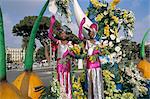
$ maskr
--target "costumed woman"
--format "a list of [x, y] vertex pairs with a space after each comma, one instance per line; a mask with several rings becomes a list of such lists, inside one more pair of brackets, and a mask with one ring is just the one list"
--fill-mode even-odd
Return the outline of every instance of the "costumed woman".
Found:
[[61, 27], [58, 31], [59, 31], [59, 40], [53, 37], [53, 26], [56, 20], [55, 21], [55, 16], [52, 16], [50, 20], [50, 24], [49, 33], [48, 35], [50, 39], [54, 41], [58, 46], [57, 51], [58, 51], [57, 54], [57, 71], [58, 79], [60, 83], [61, 89], [64, 89], [66, 93], [67, 96], [66, 99], [72, 99], [71, 90], [71, 82], [70, 75], [71, 63], [70, 63], [71, 61], [69, 57], [74, 57], [74, 54], [70, 51], [69, 50], [71, 46], [72, 48], [72, 42], [70, 41], [68, 41], [68, 36], [67, 34], [71, 33], [71, 30], [65, 25]]
[[[85, 28], [88, 32], [89, 39], [87, 40], [86, 41], [85, 50], [86, 48], [87, 55], [86, 59], [87, 63], [87, 68], [86, 66], [87, 70], [88, 84], [88, 99], [104, 99], [103, 88], [103, 83], [101, 67], [101, 63], [99, 59], [100, 51], [100, 46], [99, 48], [100, 43], [101, 42], [97, 41], [94, 39], [98, 30], [98, 28], [97, 24], [93, 24], [88, 28], [90, 29]], [[83, 41], [84, 39], [82, 32], [83, 24], [84, 24], [86, 20], [87, 19], [83, 18], [80, 24], [79, 29], [79, 33], [78, 35], [79, 39]]]

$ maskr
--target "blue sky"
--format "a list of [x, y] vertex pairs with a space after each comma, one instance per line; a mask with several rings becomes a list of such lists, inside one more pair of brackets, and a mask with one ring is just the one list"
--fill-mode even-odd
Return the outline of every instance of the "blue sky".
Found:
[[[38, 15], [42, 7], [46, 0], [0, 0], [0, 5], [2, 9], [4, 20], [5, 32], [5, 36], [6, 46], [11, 47], [21, 47], [21, 37], [16, 37], [12, 35], [12, 27], [22, 19], [26, 16]], [[149, 27], [150, 29], [150, 1], [148, 0], [121, 0], [120, 4], [118, 4], [118, 7], [122, 9], [127, 9], [133, 11], [135, 15], [136, 19], [135, 27], [134, 36], [133, 40], [140, 42], [143, 36], [143, 34]], [[81, 8], [85, 11], [88, 6], [89, 2], [89, 0], [78, 0], [80, 5], [81, 5]], [[76, 23], [73, 18], [73, 23], [70, 25], [74, 32], [77, 32], [78, 30]], [[49, 16], [51, 15], [47, 9], [45, 16]], [[149, 36], [149, 40], [150, 42], [150, 38]], [[66, 19], [61, 18], [64, 20]], [[110, 1], [112, 0], [107, 0]]]

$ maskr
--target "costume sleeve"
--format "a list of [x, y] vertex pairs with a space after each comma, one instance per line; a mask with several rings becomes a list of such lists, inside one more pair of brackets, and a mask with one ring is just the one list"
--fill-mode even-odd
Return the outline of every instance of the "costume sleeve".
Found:
[[75, 57], [75, 54], [69, 50], [68, 50], [63, 54], [63, 58], [65, 58], [68, 54], [73, 57]]
[[80, 40], [83, 40], [84, 36], [83, 38], [83, 32], [82, 34], [83, 29], [83, 25], [85, 22], [85, 17], [84, 17], [81, 22], [79, 27], [79, 31], [78, 36]]
[[48, 37], [55, 42], [59, 42], [58, 41], [57, 39], [53, 37], [52, 32], [53, 34], [53, 26], [56, 20], [55, 21], [55, 16], [52, 16], [50, 20], [50, 25], [49, 30]]

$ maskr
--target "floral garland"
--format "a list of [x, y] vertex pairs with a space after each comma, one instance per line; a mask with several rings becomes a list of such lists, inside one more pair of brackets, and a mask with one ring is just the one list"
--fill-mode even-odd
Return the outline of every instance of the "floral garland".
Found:
[[81, 83], [82, 81], [82, 77], [77, 77], [77, 79], [74, 75], [72, 78], [72, 86], [73, 94], [73, 98], [78, 99], [87, 99], [85, 94], [84, 93]]
[[71, 21], [70, 15], [71, 17], [71, 11], [68, 9], [70, 9], [70, 5], [69, 7], [71, 1], [69, 0], [56, 0], [56, 2], [55, 2], [58, 9], [58, 11], [61, 15], [65, 15], [69, 22]]
[[104, 90], [105, 98], [108, 99], [128, 99], [126, 98], [131, 99], [135, 99], [135, 97], [133, 93], [129, 92], [122, 92], [121, 90], [117, 90], [116, 87], [114, 80], [113, 82], [114, 76], [111, 72], [107, 70], [103, 70], [103, 77], [105, 85], [104, 87], [105, 91]]
[[133, 64], [131, 64], [130, 67], [127, 67], [127, 66], [123, 69], [121, 69], [122, 73], [123, 71], [124, 73], [122, 76], [125, 81], [123, 81], [124, 86], [128, 86], [127, 87], [130, 85], [130, 90], [128, 88], [125, 90], [131, 91], [135, 94], [136, 97], [144, 97], [142, 96], [147, 95], [148, 89], [146, 87], [147, 84], [146, 81], [141, 75], [138, 69], [137, 70], [137, 66]]
[[134, 26], [134, 19], [135, 21], [134, 15], [131, 11], [123, 10], [116, 8], [116, 6], [119, 2], [121, 0], [113, 0], [110, 4], [106, 2], [103, 2], [103, 3], [97, 0], [89, 0], [91, 1], [89, 6], [88, 9], [87, 16], [94, 22], [98, 24], [99, 28], [99, 30], [97, 34], [98, 38], [101, 38], [102, 46], [103, 44], [103, 49], [108, 50], [106, 51], [110, 53], [108, 53], [110, 58], [114, 59], [115, 62], [119, 63], [121, 61], [122, 57], [122, 52], [121, 50], [122, 46], [120, 42], [119, 31], [121, 30], [122, 26], [125, 34], [126, 39], [127, 38], [132, 38], [133, 34]]
[[[109, 97], [114, 97], [112, 98], [110, 99], [121, 99], [118, 97], [122, 97], [126, 95], [124, 94], [127, 94], [133, 97], [128, 99], [136, 99], [137, 97], [141, 97], [141, 98], [146, 96], [148, 91], [147, 86], [146, 88], [147, 83], [146, 81], [141, 75], [138, 69], [137, 70], [137, 66], [132, 62], [131, 62], [127, 64], [123, 63], [119, 65], [120, 74], [121, 80], [118, 82], [115, 81], [114, 78], [115, 80], [115, 75], [113, 74], [112, 67], [105, 66], [108, 68], [104, 68], [103, 66], [103, 73], [104, 87], [104, 91], [105, 97], [109, 99]], [[122, 88], [120, 89], [119, 90], [117, 84], [121, 84]], [[123, 99], [127, 99], [125, 98], [120, 98]]]

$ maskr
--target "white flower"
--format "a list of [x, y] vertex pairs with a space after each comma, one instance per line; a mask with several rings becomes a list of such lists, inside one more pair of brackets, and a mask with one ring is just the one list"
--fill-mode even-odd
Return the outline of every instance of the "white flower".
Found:
[[106, 64], [108, 62], [106, 58], [101, 58], [101, 62], [102, 64]]
[[123, 21], [123, 19], [120, 19], [119, 22], [120, 25]]
[[112, 20], [110, 23], [110, 25], [111, 27], [114, 23]]
[[103, 40], [107, 38], [106, 36], [100, 38], [104, 39]]
[[[128, 27], [131, 27], [131, 24], [127, 24]], [[130, 20], [129, 19], [129, 21], [130, 21]]]
[[110, 41], [109, 44], [110, 47], [113, 47], [114, 45], [112, 41]]
[[111, 57], [114, 57], [112, 58], [116, 57], [116, 53], [115, 52], [111, 54]]
[[116, 55], [119, 55], [117, 56], [122, 55], [122, 51], [118, 51], [120, 52]]
[[116, 42], [119, 43], [120, 42], [120, 38], [116, 38]]
[[116, 38], [114, 34], [111, 34], [110, 36], [111, 40], [115, 40], [115, 38]]
[[107, 15], [109, 13], [106, 11], [104, 11], [104, 15]]
[[132, 31], [128, 29], [128, 36], [133, 37], [133, 35]]
[[53, 93], [54, 91], [53, 87], [52, 86], [51, 89]]
[[104, 46], [108, 46], [108, 40], [105, 40], [103, 43]]
[[122, 49], [118, 46], [116, 46], [115, 49], [116, 52], [118, 52]]
[[115, 31], [111, 29], [110, 28], [110, 32], [115, 33]]
[[124, 53], [123, 56], [124, 57], [127, 55]]
[[118, 57], [117, 59], [117, 63], [119, 63], [121, 61], [122, 57]]

